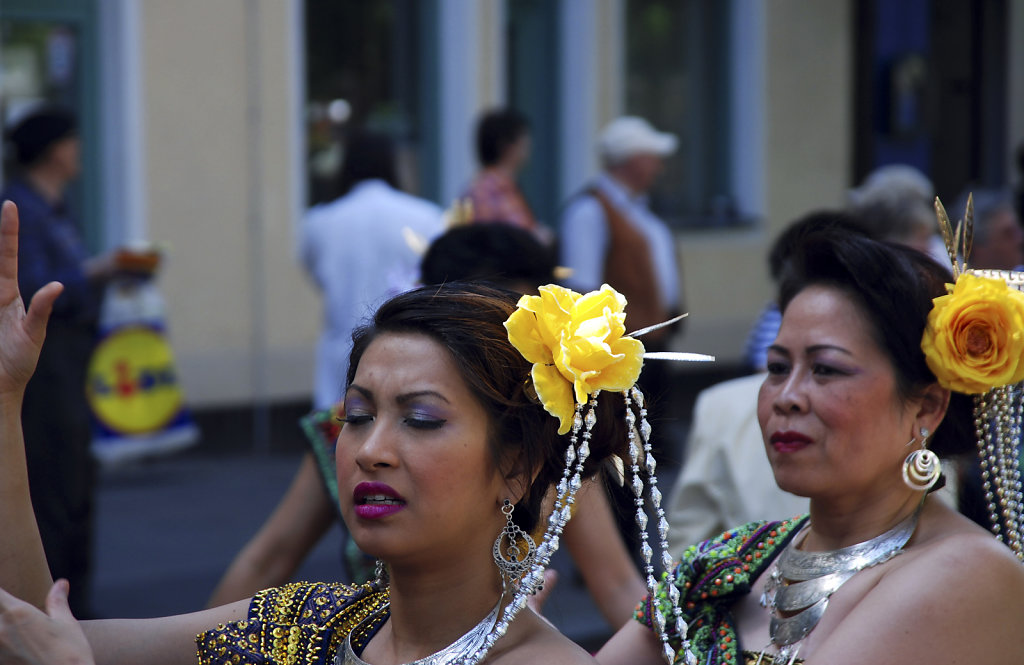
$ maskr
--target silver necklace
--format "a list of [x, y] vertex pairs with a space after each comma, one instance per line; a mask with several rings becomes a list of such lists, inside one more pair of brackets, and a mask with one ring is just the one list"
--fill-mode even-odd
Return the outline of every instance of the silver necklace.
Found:
[[920, 511], [920, 507], [890, 530], [872, 539], [836, 550], [821, 552], [797, 551], [794, 538], [779, 555], [761, 598], [761, 605], [771, 610], [770, 641], [778, 650], [777, 662], [781, 664], [791, 663], [795, 660], [802, 641], [816, 626], [824, 613], [831, 595], [856, 573], [866, 568], [878, 565], [898, 555], [915, 530]]
[[[498, 605], [479, 623], [448, 646], [436, 652], [405, 665], [454, 665], [464, 663], [469, 656], [482, 646], [489, 632], [496, 622], [501, 603], [499, 599]], [[334, 659], [334, 665], [369, 665], [354, 652], [351, 641], [352, 630], [344, 641], [343, 647], [336, 655]], [[369, 625], [383, 613], [389, 610], [389, 603], [384, 605], [376, 612], [365, 620], [362, 625]]]

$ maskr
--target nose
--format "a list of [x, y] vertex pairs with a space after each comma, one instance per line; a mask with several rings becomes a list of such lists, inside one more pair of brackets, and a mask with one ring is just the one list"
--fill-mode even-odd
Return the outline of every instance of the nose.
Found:
[[778, 386], [773, 401], [773, 408], [778, 414], [803, 413], [808, 410], [808, 398], [803, 382], [803, 378], [797, 371], [791, 371]]
[[[357, 438], [354, 454], [356, 464], [364, 471], [393, 467], [397, 464], [397, 458], [393, 438], [389, 433], [386, 424], [377, 419], [375, 422], [360, 426], [360, 431], [354, 433]], [[339, 445], [339, 455], [342, 450]]]

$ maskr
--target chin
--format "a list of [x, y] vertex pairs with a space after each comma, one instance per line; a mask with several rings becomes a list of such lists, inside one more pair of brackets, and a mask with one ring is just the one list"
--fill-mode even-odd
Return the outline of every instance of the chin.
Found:
[[797, 469], [776, 471], [774, 475], [777, 486], [784, 491], [801, 497], [810, 498], [816, 494], [816, 489], [812, 484], [807, 482], [806, 473], [800, 473]]

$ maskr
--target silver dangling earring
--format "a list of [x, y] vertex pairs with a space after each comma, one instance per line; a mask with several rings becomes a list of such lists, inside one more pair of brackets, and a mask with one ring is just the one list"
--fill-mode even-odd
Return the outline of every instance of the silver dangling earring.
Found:
[[[926, 448], [929, 431], [925, 428], [921, 428], [920, 432], [922, 439], [922, 447], [910, 453], [906, 458], [902, 466], [902, 475], [903, 481], [912, 491], [927, 491], [935, 485], [941, 475], [941, 463], [937, 455]], [[916, 440], [915, 436], [908, 445], [913, 444]]]
[[507, 522], [495, 542], [492, 551], [494, 560], [502, 577], [505, 590], [518, 589], [521, 578], [531, 569], [536, 555], [536, 545], [532, 538], [511, 520], [514, 507], [509, 500], [505, 499], [501, 508], [502, 513], [506, 516]]
[[375, 578], [372, 584], [378, 589], [383, 589], [387, 587], [389, 583], [389, 575], [385, 563], [381, 560], [377, 558], [375, 565]]

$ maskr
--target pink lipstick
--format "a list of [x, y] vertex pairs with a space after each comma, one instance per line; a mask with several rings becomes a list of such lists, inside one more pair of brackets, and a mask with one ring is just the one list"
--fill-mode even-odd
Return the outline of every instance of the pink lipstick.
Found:
[[395, 490], [386, 484], [375, 482], [360, 482], [353, 491], [354, 509], [357, 517], [368, 519], [379, 519], [396, 513], [404, 509], [406, 502]]
[[813, 440], [800, 432], [792, 431], [777, 431], [771, 435], [769, 442], [776, 451], [782, 453], [793, 452], [804, 448], [813, 443]]

